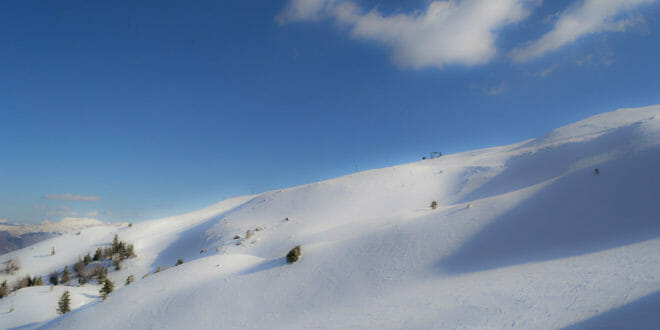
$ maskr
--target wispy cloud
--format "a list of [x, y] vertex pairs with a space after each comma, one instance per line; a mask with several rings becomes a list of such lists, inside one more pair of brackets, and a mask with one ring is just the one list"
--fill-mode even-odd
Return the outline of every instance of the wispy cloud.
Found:
[[285, 9], [276, 19], [281, 23], [319, 20], [321, 18], [330, 18], [348, 28], [350, 35], [356, 39], [379, 42], [391, 48], [393, 61], [402, 67], [418, 69], [424, 67], [441, 67], [451, 64], [457, 64], [470, 66], [485, 64], [495, 57], [497, 51], [495, 43], [498, 36], [497, 32], [500, 28], [520, 21], [529, 14], [528, 6], [539, 2], [528, 0], [489, 0], [433, 1], [423, 10], [409, 14], [384, 15], [377, 10], [365, 11], [353, 1], [323, 0], [291, 0]]
[[496, 86], [489, 88], [485, 89], [484, 91], [487, 95], [494, 96], [500, 95], [506, 91], [506, 87], [504, 81]]
[[558, 64], [553, 64], [553, 65], [539, 72], [531, 73], [529, 73], [530, 76], [544, 78], [548, 76], [560, 67], [559, 66]]
[[53, 200], [76, 201], [86, 201], [95, 202], [100, 200], [101, 198], [98, 196], [73, 195], [69, 193], [65, 194], [47, 194], [43, 196], [44, 199]]
[[52, 216], [77, 216], [78, 214], [77, 212], [72, 210], [70, 207], [66, 206], [60, 206], [56, 208], [51, 208], [47, 213], [47, 215]]
[[319, 20], [322, 16], [322, 12], [328, 3], [335, 2], [330, 0], [291, 0], [282, 12], [281, 14], [276, 17], [276, 21], [282, 24], [289, 22], [295, 22], [315, 20]]
[[99, 215], [99, 211], [89, 211], [91, 212], [87, 212], [86, 215], [88, 217], [94, 217]]
[[624, 31], [629, 27], [643, 21], [639, 15], [633, 15], [633, 11], [643, 5], [653, 3], [660, 0], [583, 0], [560, 14], [553, 28], [539, 39], [523, 47], [515, 49], [510, 53], [513, 60], [519, 62], [525, 62], [542, 56], [549, 52], [555, 51], [566, 45], [573, 43], [585, 36], [610, 31]]

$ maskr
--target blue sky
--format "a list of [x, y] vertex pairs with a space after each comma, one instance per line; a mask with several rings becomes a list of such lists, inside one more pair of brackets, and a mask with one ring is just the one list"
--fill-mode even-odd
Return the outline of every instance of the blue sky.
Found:
[[138, 221], [195, 209], [228, 197], [288, 187], [369, 169], [416, 161], [433, 150], [449, 153], [518, 142], [599, 112], [660, 103], [660, 1], [652, 0], [496, 0], [429, 1], [323, 0], [261, 1], [133, 1], [111, 2], [69, 1], [45, 2], [9, 0], [0, 3], [0, 219], [20, 223], [57, 221], [64, 217], [92, 217], [107, 221]]

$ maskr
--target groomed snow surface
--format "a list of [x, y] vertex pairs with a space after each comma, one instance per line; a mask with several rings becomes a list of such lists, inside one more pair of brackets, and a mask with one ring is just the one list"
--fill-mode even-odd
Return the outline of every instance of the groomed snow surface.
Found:
[[[18, 258], [23, 268], [13, 276], [1, 275], [11, 283], [26, 274], [46, 275], [111, 242], [114, 235], [134, 245], [138, 257], [124, 261], [122, 270], [108, 272], [117, 289], [102, 302], [95, 280], [82, 287], [70, 286], [73, 311], [60, 317], [56, 314], [57, 302], [65, 286], [24, 288], [0, 300], [0, 327], [11, 329], [45, 328], [64, 329], [191, 329], [246, 328], [277, 329], [312, 328], [389, 328], [452, 329], [495, 328], [548, 329], [553, 328], [658, 329], [660, 319], [660, 105], [601, 114], [517, 144], [444, 156], [436, 159], [358, 173], [318, 183], [227, 200], [193, 213], [141, 223], [99, 226], [54, 238], [0, 257], [0, 261]], [[296, 245], [302, 245], [303, 255], [299, 262], [287, 265], [284, 255]], [[126, 276], [133, 274], [137, 281], [124, 288]], [[429, 206], [434, 199], [439, 205], [434, 211]], [[179, 257], [186, 263], [173, 267]]]

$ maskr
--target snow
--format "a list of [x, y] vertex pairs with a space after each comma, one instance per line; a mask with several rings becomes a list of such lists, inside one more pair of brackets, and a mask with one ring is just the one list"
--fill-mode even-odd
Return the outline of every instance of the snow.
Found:
[[[105, 225], [84, 229], [80, 235], [67, 234], [3, 256], [19, 258], [23, 269], [9, 280], [28, 274], [46, 274], [76, 261], [78, 257], [110, 243], [114, 234], [134, 245], [138, 257], [125, 261], [122, 270], [108, 273], [117, 289], [101, 302], [96, 284], [70, 288], [77, 309], [61, 317], [54, 314], [62, 286], [25, 288], [0, 301], [1, 327], [65, 329], [83, 327], [116, 329], [135, 328], [482, 328], [584, 328], [613, 325], [625, 328], [651, 328], [659, 322], [655, 312], [660, 305], [660, 204], [660, 105], [605, 113], [553, 131], [541, 137], [516, 144], [461, 153], [393, 167], [367, 171], [317, 183], [226, 200], [196, 212], [132, 225]], [[283, 256], [298, 243], [304, 252], [301, 261], [288, 265]], [[137, 282], [123, 288], [125, 277], [133, 274]], [[433, 199], [440, 205], [435, 211], [428, 207]], [[252, 237], [245, 241], [246, 230], [252, 230]], [[186, 263], [174, 267], [179, 257]], [[49, 255], [52, 246], [58, 253]]]

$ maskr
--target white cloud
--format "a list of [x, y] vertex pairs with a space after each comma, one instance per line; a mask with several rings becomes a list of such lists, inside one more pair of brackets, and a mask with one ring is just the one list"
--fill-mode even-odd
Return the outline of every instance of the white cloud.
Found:
[[392, 51], [394, 61], [400, 66], [418, 69], [424, 67], [442, 67], [449, 64], [476, 65], [484, 64], [491, 60], [497, 53], [495, 42], [497, 38], [497, 30], [507, 25], [518, 22], [528, 15], [527, 4], [537, 4], [539, 1], [525, 0], [490, 0], [432, 1], [426, 9], [412, 14], [399, 14], [386, 16], [376, 10], [365, 12], [352, 1], [313, 0], [308, 3], [302, 0], [291, 0], [279, 18], [280, 23], [313, 20], [323, 17], [332, 18], [348, 28], [352, 37], [358, 39], [378, 42], [388, 46]]
[[100, 200], [100, 196], [91, 196], [77, 195], [73, 195], [69, 193], [65, 194], [48, 194], [44, 195], [44, 198], [50, 200], [55, 200], [76, 201], [88, 201], [95, 202]]
[[574, 42], [582, 37], [607, 31], [623, 31], [628, 27], [641, 21], [640, 16], [626, 15], [641, 5], [655, 2], [659, 0], [584, 0], [560, 14], [552, 30], [544, 35], [539, 39], [522, 48], [514, 49], [511, 53], [511, 57], [518, 62], [525, 62], [540, 57], [549, 52], [555, 51], [566, 45]]

